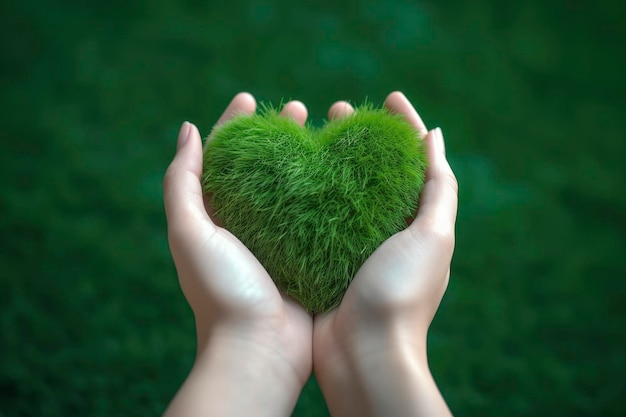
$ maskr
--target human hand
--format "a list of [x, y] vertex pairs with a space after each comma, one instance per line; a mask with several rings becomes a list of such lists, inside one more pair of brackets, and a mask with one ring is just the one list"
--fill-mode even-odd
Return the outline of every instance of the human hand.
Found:
[[[300, 392], [312, 370], [312, 318], [298, 303], [281, 293], [257, 259], [237, 238], [217, 224], [209, 203], [203, 196], [200, 178], [202, 170], [202, 141], [197, 128], [186, 121], [180, 129], [176, 155], [169, 167], [164, 179], [164, 196], [168, 227], [169, 243], [182, 290], [194, 314], [198, 341], [196, 361], [189, 377], [170, 405], [165, 415], [266, 415], [290, 415]], [[234, 98], [217, 123], [223, 123], [238, 113], [253, 114], [257, 104], [251, 95], [242, 92]], [[282, 114], [303, 124], [307, 116], [306, 108], [296, 101], [285, 104]]]
[[[454, 244], [454, 228], [457, 209], [457, 182], [445, 156], [444, 144], [440, 129], [428, 131], [414, 108], [402, 93], [396, 92], [388, 96], [385, 106], [394, 113], [402, 114], [422, 136], [427, 146], [429, 164], [417, 214], [406, 229], [388, 239], [376, 250], [358, 271], [338, 308], [314, 318], [313, 359], [314, 371], [332, 415], [423, 415], [427, 416], [451, 415], [432, 378], [427, 364], [426, 341], [428, 329], [447, 287]], [[346, 102], [337, 102], [330, 108], [329, 117], [349, 117], [355, 110]]]

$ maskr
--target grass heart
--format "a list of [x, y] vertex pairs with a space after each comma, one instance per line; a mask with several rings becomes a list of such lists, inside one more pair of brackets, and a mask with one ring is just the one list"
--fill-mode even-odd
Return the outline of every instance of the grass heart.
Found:
[[278, 286], [301, 303], [310, 313], [324, 312], [338, 305], [357, 271], [365, 261], [385, 240], [406, 227], [406, 220], [415, 214], [424, 179], [426, 164], [425, 148], [416, 130], [400, 115], [391, 114], [388, 110], [362, 106], [351, 116], [328, 121], [322, 128], [302, 127], [290, 118], [280, 116], [276, 110], [268, 108], [254, 115], [240, 115], [215, 128], [205, 148], [202, 182], [204, 192], [211, 194], [210, 203], [223, 226], [236, 236], [258, 259]]

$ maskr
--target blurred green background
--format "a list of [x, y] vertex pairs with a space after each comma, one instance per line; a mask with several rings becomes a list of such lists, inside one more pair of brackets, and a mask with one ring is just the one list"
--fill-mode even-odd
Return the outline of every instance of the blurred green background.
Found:
[[[461, 187], [458, 238], [449, 290], [431, 329], [429, 351], [433, 373], [452, 410], [459, 416], [611, 416], [626, 415], [624, 308], [626, 300], [626, 201], [624, 85], [626, 3], [619, 1], [505, 2], [496, 0], [351, 2], [113, 0], [109, 1], [11, 0], [1, 2], [0, 131], [1, 140], [0, 261], [1, 281], [0, 416], [160, 415], [188, 373], [195, 353], [193, 319], [179, 288], [167, 245], [160, 180], [173, 154], [179, 123], [191, 119], [206, 135], [233, 95], [244, 90], [267, 102], [290, 98], [304, 100], [318, 125], [334, 100], [382, 102], [387, 93], [398, 88], [407, 94], [430, 127], [443, 127], [449, 156]], [[316, 383], [305, 386], [294, 416], [328, 416]]]

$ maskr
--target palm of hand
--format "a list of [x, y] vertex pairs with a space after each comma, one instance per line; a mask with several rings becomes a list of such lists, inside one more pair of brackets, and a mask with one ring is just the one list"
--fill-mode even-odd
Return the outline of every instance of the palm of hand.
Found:
[[[200, 347], [219, 320], [230, 323], [249, 339], [251, 334], [256, 343], [268, 343], [271, 351], [275, 347], [303, 381], [307, 379], [314, 361], [316, 371], [332, 364], [350, 339], [375, 344], [376, 330], [394, 328], [393, 323], [406, 322], [420, 330], [415, 334], [425, 339], [426, 332], [446, 288], [454, 242], [454, 218], [456, 214], [456, 181], [445, 159], [442, 140], [434, 131], [429, 133], [411, 105], [402, 94], [392, 93], [384, 104], [392, 111], [404, 115], [424, 137], [428, 147], [430, 165], [417, 216], [409, 227], [386, 241], [366, 262], [357, 274], [339, 307], [329, 313], [317, 315], [313, 324], [311, 316], [297, 303], [277, 290], [271, 278], [256, 258], [237, 238], [219, 226], [211, 208], [203, 198], [199, 179], [202, 169], [202, 152], [199, 134], [194, 126], [188, 126], [194, 144], [186, 147], [187, 153], [176, 158], [168, 170], [165, 181], [165, 188], [170, 244], [183, 291], [196, 317]], [[257, 104], [249, 94], [238, 94], [217, 123], [223, 123], [238, 113], [254, 113]], [[303, 125], [307, 117], [306, 107], [298, 102], [288, 102], [281, 113]], [[337, 102], [330, 109], [329, 118], [349, 116], [354, 110], [347, 102]]]
[[[199, 347], [202, 351], [209, 338], [220, 332], [228, 333], [228, 337], [242, 338], [260, 346], [264, 352], [278, 352], [281, 358], [292, 368], [299, 379], [306, 381], [311, 371], [312, 318], [301, 306], [278, 291], [271, 278], [253, 254], [232, 234], [218, 225], [212, 210], [203, 197], [199, 178], [202, 170], [202, 148], [200, 136], [194, 125], [188, 125], [181, 130], [181, 137], [187, 135], [188, 141], [193, 141], [178, 154], [168, 169], [164, 182], [165, 198], [170, 246], [177, 269], [182, 290], [195, 315]], [[237, 113], [253, 113], [256, 106], [253, 98], [246, 94], [239, 94], [231, 103], [218, 123], [223, 123]]]
[[[397, 336], [410, 345], [425, 345], [426, 333], [447, 287], [454, 244], [454, 221], [457, 204], [456, 180], [445, 158], [442, 139], [438, 131], [428, 131], [413, 108], [403, 95], [394, 93], [388, 97], [385, 105], [392, 111], [404, 115], [422, 135], [427, 144], [429, 165], [417, 215], [406, 229], [387, 240], [374, 252], [357, 273], [338, 308], [325, 314], [316, 316], [314, 321], [313, 360], [315, 372], [325, 373], [328, 369], [341, 367], [346, 355], [363, 354], [389, 349], [387, 342]], [[347, 116], [354, 110], [345, 104], [340, 110], [340, 116]], [[390, 337], [389, 332], [400, 333]], [[359, 352], [345, 352], [355, 349]]]

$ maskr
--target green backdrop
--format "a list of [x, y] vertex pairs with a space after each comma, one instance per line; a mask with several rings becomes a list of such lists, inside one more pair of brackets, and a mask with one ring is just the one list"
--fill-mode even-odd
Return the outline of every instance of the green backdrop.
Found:
[[[248, 90], [261, 100], [301, 99], [318, 125], [331, 102], [340, 99], [380, 103], [391, 90], [402, 89], [415, 104], [430, 127], [442, 126], [452, 167], [460, 183], [458, 237], [449, 290], [430, 331], [429, 350], [433, 373], [453, 412], [460, 416], [617, 416], [626, 414], [624, 344], [626, 216], [624, 39], [626, 3], [619, 1], [505, 2], [496, 0], [351, 2], [113, 0], [109, 1], [9, 0], [0, 4], [0, 136], [2, 143], [0, 166], [0, 278], [0, 416], [160, 415], [190, 369], [194, 354], [193, 318], [180, 291], [167, 245], [160, 180], [174, 152], [177, 131], [183, 119], [194, 121], [205, 135], [235, 92]], [[304, 389], [294, 416], [326, 416], [328, 411], [313, 380]]]

